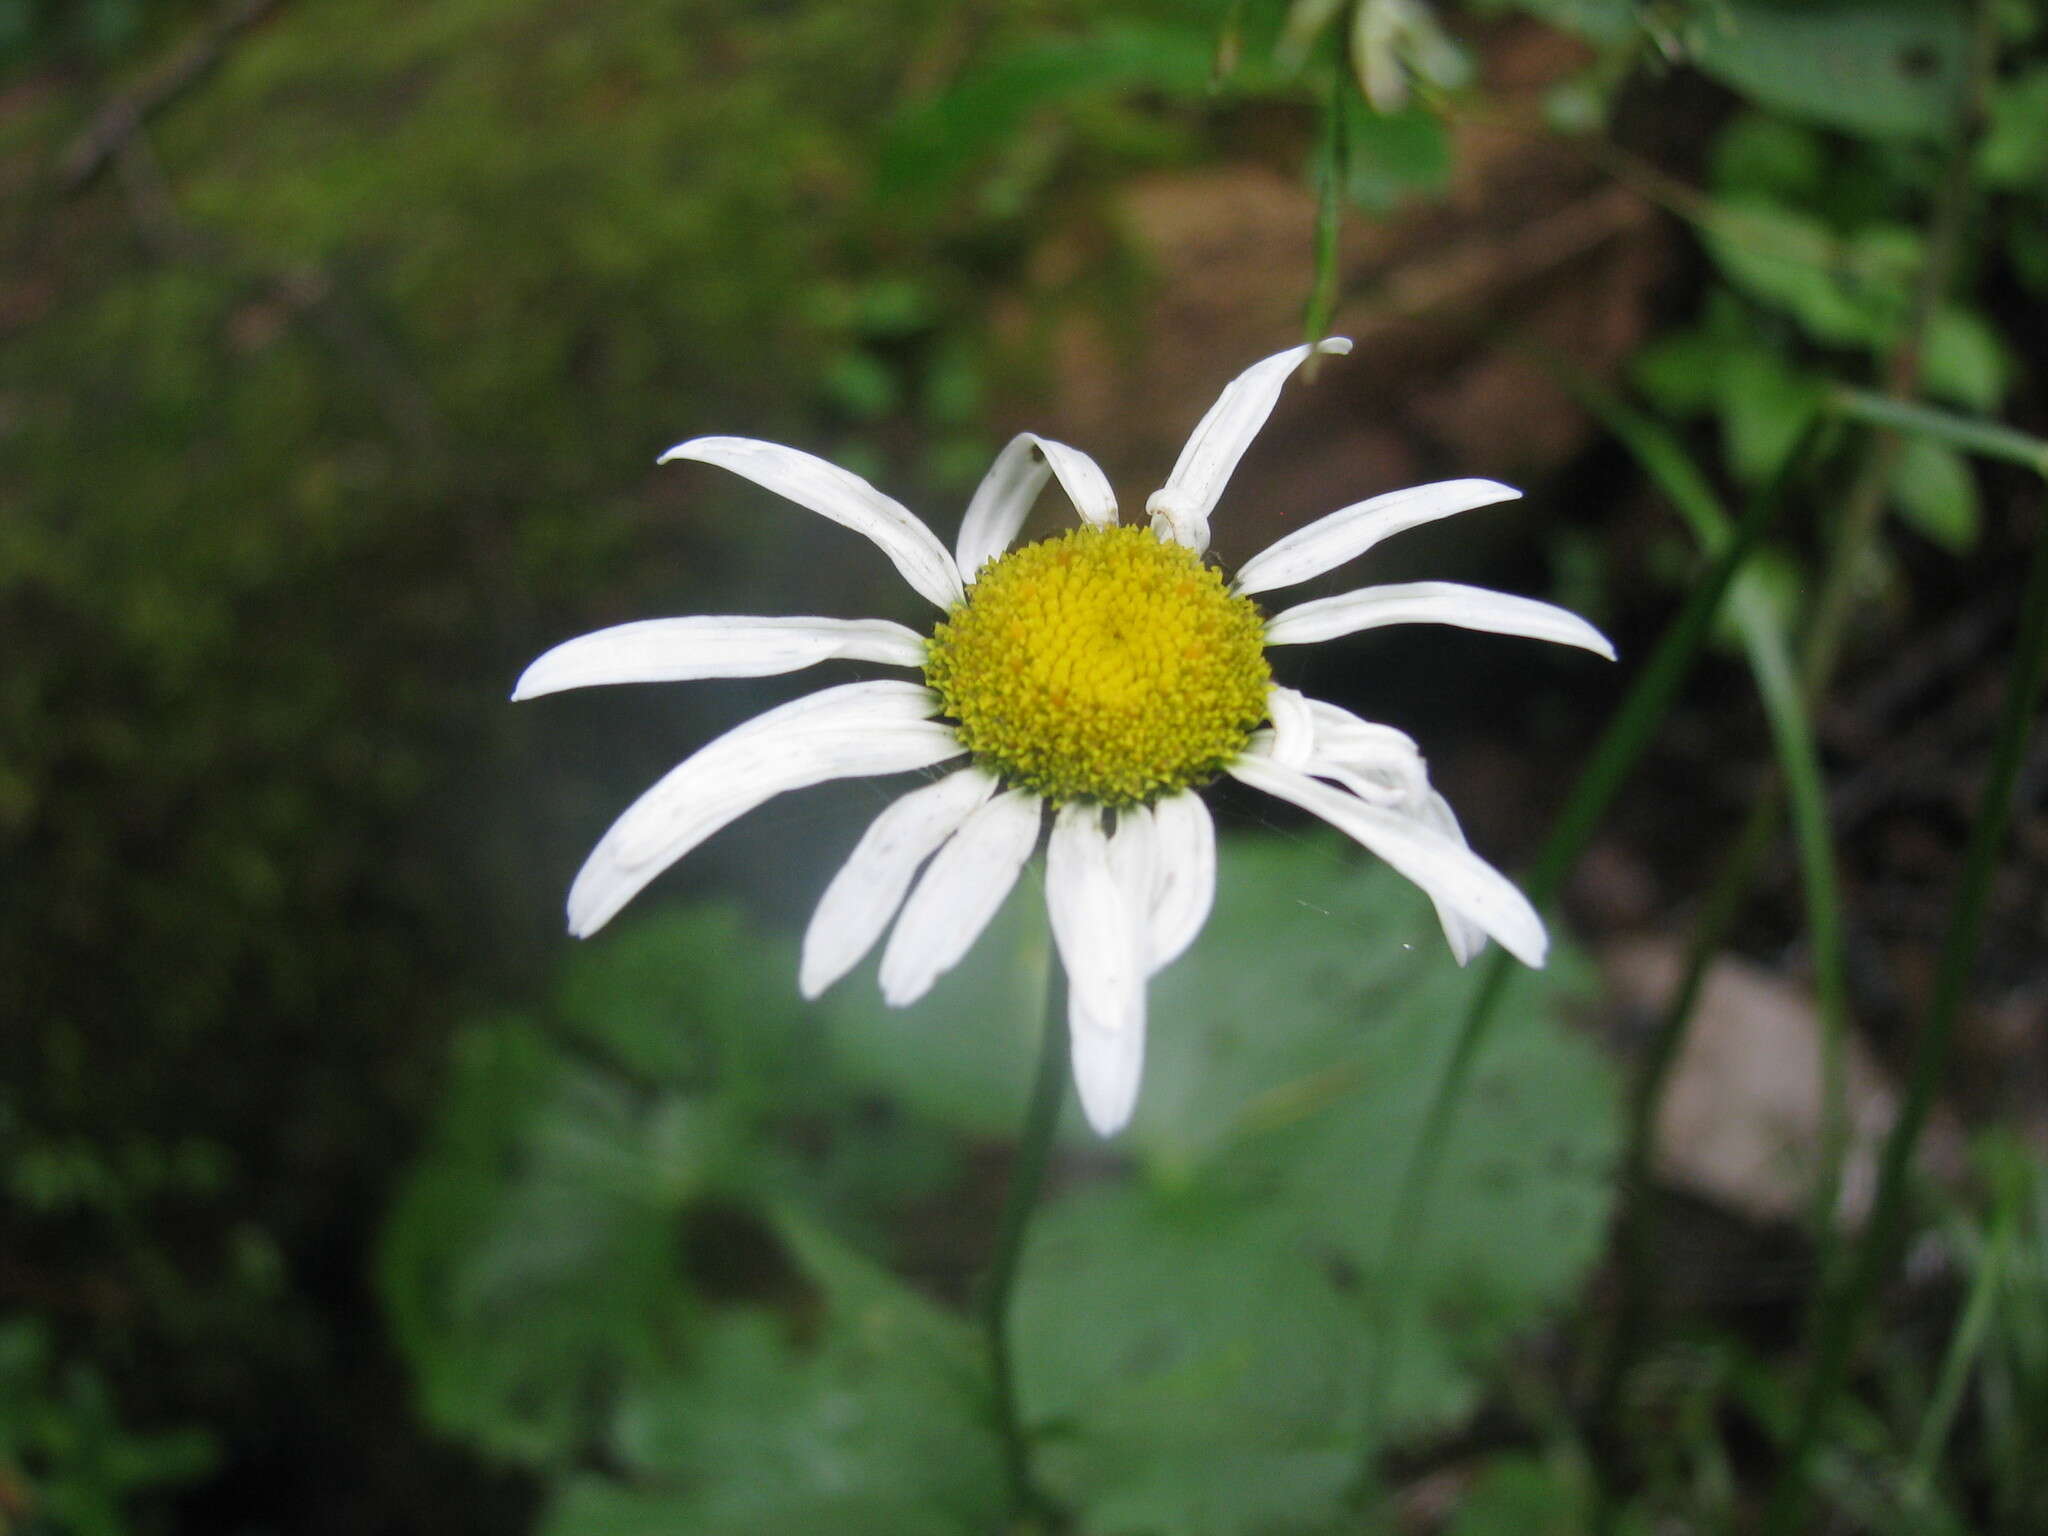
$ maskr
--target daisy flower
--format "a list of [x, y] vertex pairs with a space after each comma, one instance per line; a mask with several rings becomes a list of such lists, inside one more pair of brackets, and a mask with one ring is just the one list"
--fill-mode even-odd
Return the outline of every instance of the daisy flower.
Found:
[[[771, 675], [838, 658], [902, 668], [922, 678], [850, 682], [813, 692], [737, 726], [673, 768], [613, 823], [577, 875], [567, 901], [570, 931], [588, 937], [669, 866], [739, 816], [782, 793], [836, 778], [915, 772], [966, 761], [894, 800], [865, 831], [826, 889], [802, 941], [799, 989], [812, 998], [850, 971], [888, 932], [878, 979], [889, 1004], [912, 1004], [963, 957], [1012, 889], [1050, 817], [1044, 885], [1054, 941], [1066, 973], [1073, 1074], [1087, 1121], [1108, 1136], [1130, 1120], [1143, 1070], [1147, 979], [1190, 946], [1211, 910], [1216, 836], [1199, 790], [1224, 774], [1329, 821], [1427, 893], [1461, 965], [1490, 937], [1530, 967], [1543, 964], [1547, 939], [1537, 912], [1508, 880], [1470, 850], [1409, 736], [1275, 683], [1268, 652], [1398, 623], [1435, 623], [1559, 642], [1614, 656], [1607, 639], [1579, 617], [1548, 604], [1443, 581], [1372, 586], [1263, 613], [1253, 598], [1319, 577], [1403, 529], [1520, 495], [1488, 479], [1459, 479], [1390, 492], [1339, 510], [1282, 537], [1226, 580], [1205, 558], [1212, 510], [1290, 375], [1315, 351], [1347, 353], [1349, 341], [1333, 338], [1265, 358], [1231, 383], [1195, 429], [1142, 526], [1122, 524], [1108, 479], [1084, 452], [1024, 433], [999, 454], [968, 505], [953, 554], [907, 509], [850, 472], [794, 448], [738, 437], [693, 438], [660, 457], [719, 465], [869, 538], [940, 615], [928, 635], [884, 619], [698, 616], [633, 622], [572, 639], [541, 656], [517, 682], [515, 700], [588, 685]], [[1012, 547], [1041, 490], [1055, 478], [1074, 507], [1079, 526], [1036, 543]]]

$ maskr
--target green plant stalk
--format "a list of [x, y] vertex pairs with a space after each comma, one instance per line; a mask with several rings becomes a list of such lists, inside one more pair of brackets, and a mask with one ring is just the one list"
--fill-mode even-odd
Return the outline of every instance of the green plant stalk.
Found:
[[[1780, 497], [1769, 493], [1755, 498], [1732, 535], [1659, 640], [1594, 749], [1527, 878], [1526, 890], [1537, 907], [1549, 906], [1619, 788], [1648, 745], [1702, 648], [1728, 589], [1775, 516]], [[1420, 1222], [1448, 1130], [1510, 973], [1512, 959], [1497, 949], [1491, 951], [1405, 1168], [1389, 1226], [1387, 1279], [1368, 1382], [1368, 1426], [1376, 1433], [1386, 1387], [1396, 1364], [1401, 1320], [1420, 1236]]]
[[1993, 877], [2048, 660], [2048, 535], [2037, 529], [2022, 606], [2019, 634], [1991, 766], [1974, 822], [1928, 1013], [1917, 1038], [1906, 1100], [1884, 1148], [1873, 1210], [1840, 1293], [1820, 1313], [1812, 1366], [1791, 1442], [1766, 1516], [1768, 1536], [1790, 1536], [1801, 1527], [1808, 1496], [1808, 1468], [1834, 1399], [1842, 1388], [1862, 1320], [1892, 1264], [1901, 1238], [1911, 1160], [1945, 1072]]
[[1970, 1373], [1986, 1341], [2002, 1284], [2013, 1227], [2010, 1210], [2000, 1212], [1982, 1251], [1961, 1319], [1947, 1350], [1918, 1433], [1902, 1491], [1902, 1502], [1910, 1515], [1922, 1509], [1932, 1487], [1935, 1468], [1956, 1417]]
[[2019, 465], [2048, 479], [2048, 440], [1999, 424], [1889, 398], [1870, 391], [1838, 386], [1828, 394], [1828, 406], [1845, 417], [1874, 425], [1927, 435], [1967, 453]]
[[1315, 160], [1318, 202], [1314, 233], [1314, 280], [1304, 317], [1306, 339], [1313, 344], [1326, 336], [1336, 304], [1339, 284], [1338, 249], [1347, 161], [1343, 92], [1346, 88], [1346, 74], [1340, 66], [1333, 68], [1331, 87], [1324, 106], [1323, 132]]
[[1063, 988], [1051, 984], [1049, 947], [1041, 960], [1044, 1022], [1036, 1071], [999, 1228], [996, 1250], [983, 1288], [981, 1312], [990, 1372], [994, 1416], [1014, 1511], [1023, 1516], [1048, 1515], [1054, 1507], [1035, 1481], [1031, 1466], [1029, 1437], [1019, 1414], [1008, 1328], [1009, 1313], [1030, 1219], [1037, 1201], [1057, 1129], [1068, 1067]]

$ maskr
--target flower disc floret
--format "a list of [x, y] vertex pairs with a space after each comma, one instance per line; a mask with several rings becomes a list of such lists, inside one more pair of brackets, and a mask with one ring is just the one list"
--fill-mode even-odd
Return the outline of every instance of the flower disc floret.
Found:
[[1266, 715], [1271, 672], [1265, 658], [1262, 615], [1249, 599], [1232, 594], [1191, 549], [1135, 527], [1084, 528], [1014, 550], [984, 566], [964, 600], [953, 606], [928, 643], [925, 674], [976, 760], [1006, 781], [1035, 791], [1052, 802], [1091, 801], [1115, 807], [1143, 803], [1210, 781], [1238, 756]]

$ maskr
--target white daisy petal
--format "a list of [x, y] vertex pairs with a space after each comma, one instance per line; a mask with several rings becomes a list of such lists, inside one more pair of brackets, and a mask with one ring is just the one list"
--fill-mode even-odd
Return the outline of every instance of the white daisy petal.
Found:
[[580, 937], [595, 932], [657, 875], [718, 830], [777, 794], [836, 778], [904, 772], [946, 761], [965, 751], [951, 727], [930, 720], [940, 703], [933, 691], [907, 682], [879, 681], [843, 685], [801, 698], [753, 719], [709, 743], [649, 788], [610, 828], [584, 864], [571, 889], [568, 905], [569, 929]]
[[1202, 554], [1209, 544], [1209, 518], [1230, 476], [1255, 435], [1265, 424], [1287, 379], [1314, 352], [1343, 355], [1352, 347], [1347, 338], [1331, 337], [1315, 344], [1298, 346], [1258, 362], [1230, 383], [1194, 430], [1165, 485], [1146, 504], [1155, 531]]
[[1159, 801], [1152, 809], [1156, 838], [1154, 881], [1149, 913], [1149, 969], [1155, 972], [1172, 962], [1192, 943], [1206, 921], [1213, 904], [1216, 878], [1216, 846], [1212, 819], [1201, 797], [1191, 790]]
[[716, 436], [693, 439], [670, 448], [656, 461], [693, 460], [725, 468], [865, 536], [880, 547], [912, 587], [943, 610], [959, 602], [965, 593], [954, 561], [937, 537], [906, 508], [851, 472], [802, 451], [782, 445], [749, 438]]
[[1307, 698], [1298, 691], [1273, 684], [1268, 691], [1268, 711], [1272, 724], [1274, 758], [1286, 765], [1297, 768], [1304, 767], [1314, 752], [1316, 744], [1316, 725]]
[[1333, 779], [1363, 798], [1377, 803], [1403, 805], [1430, 793], [1426, 765], [1414, 741], [1396, 728], [1365, 720], [1340, 707], [1320, 700], [1304, 699], [1304, 707], [1312, 723], [1313, 742], [1304, 760], [1291, 760], [1277, 749], [1272, 755], [1285, 766], [1304, 769], [1315, 776]]
[[1127, 1124], [1135, 1104], [1143, 1067], [1147, 938], [1112, 869], [1109, 844], [1095, 808], [1069, 803], [1056, 814], [1047, 854], [1047, 901], [1054, 937], [1066, 972], [1071, 1053], [1077, 1091], [1086, 1118], [1099, 1135], [1110, 1136]]
[[[1485, 931], [1453, 906], [1432, 896], [1444, 935], [1458, 965], [1465, 966], [1483, 947], [1486, 941]], [[1441, 794], [1431, 791], [1411, 803], [1409, 811], [1418, 821], [1464, 846], [1468, 845], [1452, 808]]]
[[1520, 497], [1521, 491], [1487, 479], [1461, 479], [1396, 490], [1333, 512], [1285, 536], [1243, 564], [1233, 585], [1240, 594], [1249, 595], [1301, 583], [1354, 559], [1391, 535], [1450, 515]]
[[1246, 752], [1227, 771], [1242, 782], [1312, 812], [1363, 845], [1436, 900], [1444, 902], [1503, 944], [1508, 951], [1533, 968], [1542, 966], [1548, 942], [1540, 917], [1509, 880], [1458, 842], [1389, 807], [1374, 805], [1256, 753]]
[[879, 980], [886, 1002], [902, 1007], [916, 1001], [965, 954], [1006, 899], [1037, 842], [1044, 803], [1036, 793], [1016, 788], [981, 805], [938, 852], [907, 901], [883, 956]]
[[1315, 643], [1367, 629], [1405, 623], [1440, 623], [1468, 629], [1551, 641], [1584, 648], [1612, 660], [1616, 654], [1610, 642], [1589, 623], [1565, 609], [1539, 601], [1446, 581], [1374, 586], [1301, 604], [1273, 616], [1265, 628], [1268, 645]]
[[1017, 434], [997, 456], [970, 501], [956, 544], [957, 565], [962, 579], [970, 585], [983, 564], [1007, 551], [1048, 479], [1055, 473], [1083, 521], [1098, 525], [1114, 524], [1118, 518], [1115, 498], [1105, 476], [1088, 454], [1029, 432]]
[[919, 867], [997, 790], [997, 780], [982, 769], [970, 767], [899, 797], [873, 821], [822, 896], [803, 938], [798, 985], [804, 998], [815, 998], [849, 971], [871, 949], [900, 908]]
[[925, 641], [917, 632], [891, 621], [729, 616], [710, 616], [643, 620], [602, 629], [556, 645], [525, 669], [511, 697], [516, 701], [574, 688], [598, 685], [764, 676], [788, 672], [830, 659], [865, 660], [906, 667], [923, 666]]

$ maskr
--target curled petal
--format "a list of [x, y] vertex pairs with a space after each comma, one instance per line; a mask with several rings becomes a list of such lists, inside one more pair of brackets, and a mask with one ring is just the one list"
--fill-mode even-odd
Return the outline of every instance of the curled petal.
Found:
[[1070, 803], [1056, 813], [1047, 855], [1047, 901], [1055, 940], [1067, 977], [1070, 1047], [1078, 1097], [1090, 1125], [1102, 1136], [1113, 1135], [1127, 1124], [1136, 1101], [1143, 1066], [1147, 935], [1112, 867], [1109, 839], [1102, 833], [1098, 809]]
[[1456, 583], [1422, 582], [1378, 586], [1307, 602], [1281, 612], [1266, 623], [1268, 645], [1315, 643], [1367, 629], [1405, 623], [1433, 623], [1573, 645], [1614, 660], [1614, 647], [1597, 629], [1575, 614], [1551, 604]]
[[1268, 711], [1272, 724], [1272, 755], [1285, 765], [1298, 768], [1305, 766], [1315, 751], [1317, 737], [1315, 721], [1308, 699], [1298, 691], [1274, 684], [1268, 691]]
[[899, 1007], [916, 1001], [967, 952], [1008, 895], [1037, 842], [1044, 802], [1034, 792], [1011, 789], [979, 807], [937, 854], [905, 904], [881, 963], [880, 982], [886, 1002]]
[[511, 696], [517, 701], [582, 686], [763, 676], [789, 672], [829, 659], [865, 660], [906, 667], [923, 666], [925, 639], [905, 626], [884, 620], [723, 616], [703, 616], [636, 621], [592, 632], [551, 648], [526, 669]]
[[1064, 444], [1028, 432], [1018, 434], [999, 453], [971, 499], [955, 546], [960, 577], [971, 585], [983, 564], [1005, 552], [1020, 530], [1048, 478], [1056, 475], [1082, 520], [1092, 525], [1111, 525], [1117, 521], [1117, 504], [1105, 475], [1088, 455]]
[[652, 786], [608, 830], [577, 875], [568, 900], [569, 927], [579, 938], [595, 932], [657, 875], [724, 826], [777, 794], [837, 778], [905, 772], [943, 762], [965, 752], [952, 729], [929, 718], [940, 708], [936, 693], [908, 682], [878, 681], [844, 685], [798, 699], [742, 724], [706, 745]]
[[996, 779], [981, 769], [969, 767], [899, 797], [873, 821], [825, 891], [803, 938], [798, 985], [804, 998], [815, 998], [862, 959], [898, 912], [919, 867], [997, 790]]
[[1539, 916], [1513, 884], [1459, 842], [1390, 807], [1376, 805], [1249, 751], [1229, 767], [1228, 772], [1244, 783], [1296, 805], [1325, 820], [1387, 862], [1395, 870], [1497, 940], [1526, 965], [1541, 967], [1547, 950], [1547, 937]]
[[1228, 480], [1253, 438], [1266, 422], [1288, 377], [1315, 352], [1339, 355], [1350, 352], [1351, 342], [1344, 337], [1331, 337], [1317, 343], [1298, 346], [1260, 361], [1231, 382], [1194, 429], [1165, 485], [1146, 504], [1156, 533], [1201, 553], [1208, 548], [1210, 516]]
[[1519, 498], [1520, 491], [1487, 479], [1460, 479], [1397, 490], [1333, 512], [1277, 540], [1243, 565], [1233, 586], [1245, 596], [1305, 582], [1359, 556], [1387, 537], [1431, 521], [1498, 502]]
[[693, 460], [728, 469], [833, 521], [861, 533], [879, 546], [915, 590], [944, 610], [959, 602], [965, 593], [956, 566], [936, 536], [906, 508], [851, 472], [795, 448], [749, 438], [716, 436], [693, 439], [669, 448], [657, 461], [664, 464], [677, 459]]

